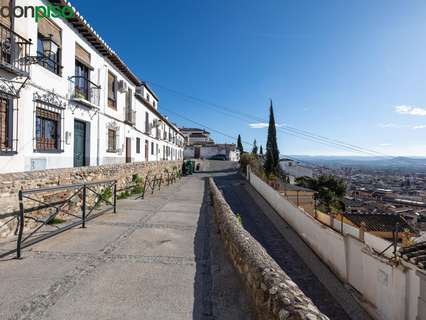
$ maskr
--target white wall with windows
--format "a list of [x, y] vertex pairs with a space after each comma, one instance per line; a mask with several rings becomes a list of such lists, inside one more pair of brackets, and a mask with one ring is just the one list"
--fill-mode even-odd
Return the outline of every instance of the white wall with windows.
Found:
[[[13, 38], [18, 36], [26, 41], [32, 40], [32, 44], [25, 46], [26, 50], [0, 50], [0, 173], [21, 171], [139, 161], [171, 160], [182, 159], [183, 137], [176, 126], [158, 112], [158, 98], [118, 57], [85, 22], [82, 29], [76, 30], [74, 22], [58, 18], [42, 19], [37, 23], [32, 17], [21, 17], [9, 22], [1, 21], [0, 41], [3, 49], [8, 43], [19, 42]], [[48, 1], [32, 1], [16, 0], [16, 5], [48, 5]], [[17, 64], [24, 55], [34, 63], [28, 64]], [[90, 42], [83, 32], [92, 32]], [[14, 37], [12, 30], [18, 35]], [[29, 72], [22, 72], [24, 68]]]

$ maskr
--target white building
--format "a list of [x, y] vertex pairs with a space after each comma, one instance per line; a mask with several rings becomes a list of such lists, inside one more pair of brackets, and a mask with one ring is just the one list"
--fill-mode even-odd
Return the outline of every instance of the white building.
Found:
[[279, 164], [281, 168], [285, 173], [289, 177], [290, 183], [294, 184], [295, 183], [295, 179], [299, 177], [313, 177], [313, 170], [310, 168], [303, 166], [297, 161], [290, 159], [281, 159]]
[[[168, 160], [183, 159], [184, 138], [179, 129], [158, 111], [158, 98], [152, 90], [130, 70], [120, 58], [100, 37], [79, 13], [73, 8], [75, 15], [70, 18], [42, 18], [37, 23], [33, 17], [0, 18], [0, 173], [21, 171], [139, 161]], [[68, 5], [67, 1], [9, 0], [0, 0], [0, 6], [46, 6], [50, 4]]]

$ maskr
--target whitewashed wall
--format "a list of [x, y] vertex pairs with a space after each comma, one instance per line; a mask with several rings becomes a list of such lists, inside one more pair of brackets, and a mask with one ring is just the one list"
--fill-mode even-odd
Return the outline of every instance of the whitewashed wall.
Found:
[[[306, 242], [341, 279], [348, 283], [361, 293], [366, 301], [367, 310], [378, 319], [389, 320], [424, 320], [426, 315], [420, 313], [419, 305], [420, 290], [424, 290], [426, 297], [426, 281], [421, 288], [419, 273], [425, 277], [424, 272], [418, 269], [414, 265], [403, 262], [398, 265], [390, 263], [388, 259], [378, 257], [370, 252], [371, 247], [380, 248], [389, 242], [365, 233], [365, 242], [361, 242], [354, 233], [351, 226], [345, 226], [346, 233], [343, 235], [317, 221], [308, 214], [293, 205], [249, 170], [248, 179], [250, 183], [276, 211]], [[340, 230], [340, 222], [334, 227]]]
[[[150, 119], [158, 118], [152, 111], [134, 97], [133, 104], [137, 114], [136, 126], [131, 126], [125, 123], [125, 93], [117, 92], [117, 111], [107, 106], [108, 70], [116, 76], [118, 81], [125, 81], [134, 94], [136, 90], [135, 85], [64, 20], [54, 17], [54, 21], [62, 30], [62, 75], [59, 76], [39, 65], [35, 64], [31, 66], [31, 79], [22, 90], [19, 99], [19, 110], [18, 147], [17, 154], [11, 155], [0, 155], [0, 173], [25, 171], [34, 169], [31, 164], [35, 161], [40, 165], [36, 169], [60, 168], [73, 166], [74, 151], [74, 119], [86, 122], [88, 133], [87, 141], [88, 165], [93, 165], [113, 163], [121, 163], [125, 161], [125, 137], [131, 138], [132, 161], [145, 161], [145, 141], [149, 141], [149, 150], [148, 161], [164, 159], [163, 145], [173, 150], [167, 158], [168, 160], [183, 159], [183, 148], [169, 141], [165, 141], [145, 134], [145, 112], [150, 113]], [[57, 153], [34, 152], [34, 96], [35, 92], [42, 94], [49, 92], [54, 92], [60, 100], [68, 103], [64, 112], [63, 133], [69, 132], [71, 138], [63, 146], [63, 152]], [[75, 75], [75, 46], [76, 42], [91, 54], [91, 64], [94, 69], [91, 73], [91, 80], [101, 86], [99, 111], [94, 115], [96, 108], [89, 108], [79, 105], [75, 105], [75, 111], [69, 99], [69, 83], [68, 78]], [[37, 56], [37, 31], [38, 25], [32, 17], [22, 18], [15, 19], [15, 29], [17, 33], [27, 39], [32, 39], [31, 56]], [[107, 125], [112, 123], [118, 128], [118, 145], [121, 152], [107, 153]], [[38, 0], [16, 0], [16, 5], [40, 5], [48, 3]], [[136, 137], [141, 139], [141, 153], [136, 153]], [[148, 94], [153, 106], [154, 97], [146, 88], [142, 88], [144, 95]], [[158, 146], [159, 152], [151, 153], [151, 142]], [[155, 99], [155, 109], [159, 103]], [[170, 126], [166, 124], [168, 130]]]

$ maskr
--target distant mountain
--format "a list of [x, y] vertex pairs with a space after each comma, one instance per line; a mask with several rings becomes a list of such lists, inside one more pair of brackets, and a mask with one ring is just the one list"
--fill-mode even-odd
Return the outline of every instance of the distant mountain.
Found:
[[426, 157], [386, 157], [374, 156], [370, 157], [366, 156], [317, 156], [296, 155], [288, 157], [297, 160], [310, 164], [333, 167], [363, 167], [386, 168], [397, 168], [417, 169], [422, 171], [426, 171]]

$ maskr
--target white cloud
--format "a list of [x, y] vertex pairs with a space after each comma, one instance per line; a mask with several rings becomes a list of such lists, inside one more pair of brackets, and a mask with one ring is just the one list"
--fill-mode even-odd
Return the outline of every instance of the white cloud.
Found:
[[418, 125], [411, 127], [415, 130], [422, 129], [426, 129], [426, 125]]
[[392, 144], [388, 143], [384, 143], [380, 144], [381, 147], [385, 147], [392, 146]]
[[385, 123], [383, 124], [379, 124], [378, 126], [382, 128], [401, 128], [401, 126], [393, 123]]
[[[256, 129], [267, 128], [268, 128], [269, 124], [268, 123], [264, 123], [261, 122], [257, 123], [251, 123], [249, 124], [250, 128]], [[276, 124], [276, 127], [281, 127], [285, 126], [285, 124]]]
[[248, 125], [252, 128], [258, 129], [261, 128], [266, 128], [268, 127], [268, 123], [251, 123]]
[[426, 116], [426, 109], [418, 107], [412, 106], [400, 105], [402, 106], [395, 106], [395, 112], [397, 113], [410, 115], [417, 116]]

